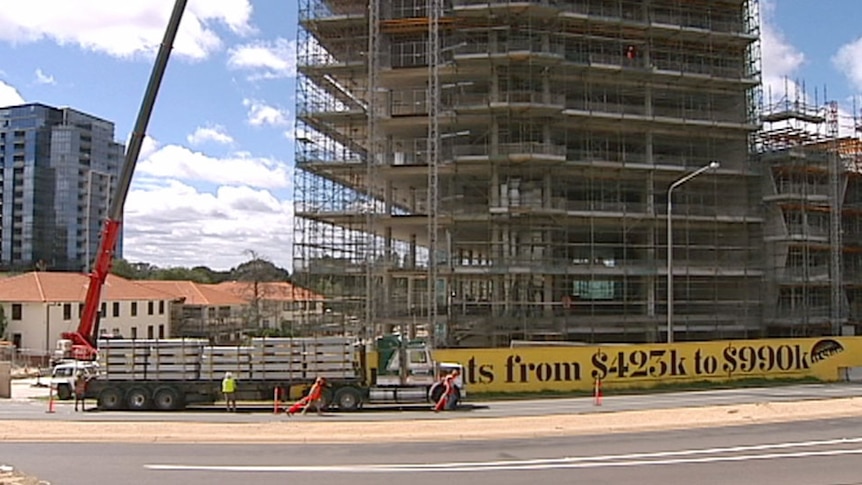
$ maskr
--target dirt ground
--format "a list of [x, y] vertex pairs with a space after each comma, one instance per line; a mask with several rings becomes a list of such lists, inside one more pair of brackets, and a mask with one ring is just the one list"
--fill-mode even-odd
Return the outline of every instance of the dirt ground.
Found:
[[547, 437], [759, 424], [841, 417], [862, 416], [862, 397], [811, 401], [750, 404], [726, 406], [528, 417], [488, 418], [471, 418], [466, 412], [464, 417], [396, 422], [348, 422], [311, 420], [301, 416], [289, 417], [276, 416], [268, 423], [134, 422], [4, 421], [0, 434], [0, 441], [13, 442], [128, 442], [205, 443], [345, 443], [375, 441], [404, 442], [447, 440], [480, 440]]

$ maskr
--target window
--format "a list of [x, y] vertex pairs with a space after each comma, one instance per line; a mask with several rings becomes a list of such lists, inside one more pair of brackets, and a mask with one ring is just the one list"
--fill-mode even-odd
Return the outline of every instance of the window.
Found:
[[63, 319], [66, 320], [71, 320], [71, 318], [72, 308], [70, 303], [67, 303], [63, 305]]
[[133, 317], [137, 316], [138, 308], [137, 302], [132, 302], [131, 305], [131, 316]]
[[120, 311], [120, 306], [119, 302], [114, 302], [113, 305], [112, 309], [112, 313], [113, 317], [119, 317]]
[[101, 305], [100, 314], [102, 317], [106, 317], [107, 315], [107, 309], [106, 302], [102, 302]]
[[153, 315], [154, 313], [154, 302], [152, 301], [148, 301], [148, 315]]
[[84, 305], [85, 304], [79, 304], [78, 307], [78, 317], [81, 317], [83, 313]]
[[161, 339], [165, 338], [165, 329], [163, 324], [160, 324], [158, 328], [158, 333], [159, 339]]
[[149, 339], [153, 339], [154, 337], [154, 329], [153, 325], [149, 325], [147, 329], [147, 338]]
[[157, 312], [161, 315], [164, 314], [164, 301], [159, 301], [159, 312]]
[[12, 304], [12, 312], [11, 319], [14, 320], [21, 320], [22, 318], [22, 305], [20, 304]]
[[137, 337], [137, 327], [131, 327], [131, 337], [132, 339], [136, 339]]

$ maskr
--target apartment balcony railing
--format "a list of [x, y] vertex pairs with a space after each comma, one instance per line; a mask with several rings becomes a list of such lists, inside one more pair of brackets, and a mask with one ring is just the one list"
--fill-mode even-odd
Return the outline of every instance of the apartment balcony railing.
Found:
[[825, 238], [829, 238], [829, 229], [826, 227], [821, 227], [802, 224], [788, 224], [786, 227], [786, 235], [790, 237], [802, 237]]
[[828, 266], [814, 266], [807, 268], [795, 267], [775, 268], [775, 278], [780, 281], [797, 282], [802, 282], [806, 281], [813, 282], [817, 281], [820, 282], [827, 281], [830, 276]]
[[484, 107], [499, 104], [526, 104], [540, 106], [550, 106], [562, 109], [565, 105], [566, 99], [564, 94], [533, 91], [527, 90], [517, 91], [505, 91], [494, 93], [464, 93], [457, 96], [456, 102], [458, 107], [466, 108], [479, 106]]
[[314, 0], [305, 2], [299, 10], [299, 21], [318, 20], [336, 17], [365, 17], [367, 9], [367, 4], [363, 2], [331, 2], [324, 0]]
[[829, 197], [829, 188], [824, 184], [803, 184], [783, 183], [779, 183], [776, 188], [777, 194], [775, 195], [788, 195], [811, 196], [816, 196]]
[[468, 43], [455, 50], [454, 57], [456, 60], [470, 57], [485, 57], [493, 55], [513, 53], [528, 53], [543, 56], [551, 56], [561, 58], [565, 57], [565, 45], [556, 42], [544, 43], [540, 37], [527, 39], [510, 40], [494, 43], [484, 42]]
[[518, 155], [533, 155], [560, 158], [564, 158], [566, 153], [566, 149], [565, 145], [561, 145], [537, 142], [517, 142], [515, 143], [500, 143], [494, 147], [487, 145], [456, 145], [453, 149], [453, 153], [456, 158], [461, 157], [488, 157]]

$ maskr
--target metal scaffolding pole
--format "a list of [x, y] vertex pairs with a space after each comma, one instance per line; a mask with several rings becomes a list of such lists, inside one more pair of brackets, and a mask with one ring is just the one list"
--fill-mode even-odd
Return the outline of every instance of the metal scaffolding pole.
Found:
[[841, 329], [843, 295], [842, 274], [842, 233], [841, 228], [843, 204], [842, 205], [843, 194], [841, 183], [841, 161], [838, 151], [838, 108], [837, 103], [833, 101], [828, 104], [827, 120], [830, 139], [834, 145], [829, 151], [829, 195], [831, 200], [830, 223], [830, 278], [831, 282], [830, 289], [830, 318], [832, 335], [840, 335]]
[[376, 304], [374, 278], [375, 274], [376, 235], [373, 228], [376, 209], [373, 181], [375, 177], [377, 159], [380, 154], [378, 138], [378, 97], [377, 79], [380, 67], [379, 62], [380, 9], [380, 0], [369, 0], [367, 63], [368, 72], [367, 85], [367, 137], [366, 162], [366, 199], [363, 204], [365, 212], [365, 236], [367, 244], [364, 256], [365, 274], [365, 320], [362, 333], [363, 338], [369, 341], [373, 340], [377, 332], [376, 326], [374, 321], [376, 314], [375, 310]]
[[428, 0], [427, 6], [429, 14], [428, 37], [428, 119], [428, 192], [427, 196], [428, 230], [428, 281], [427, 285], [428, 295], [428, 330], [434, 337], [436, 343], [445, 342], [446, 337], [445, 330], [442, 336], [437, 334], [437, 267], [438, 233], [439, 163], [440, 144], [439, 121], [440, 97], [439, 69], [440, 53], [439, 22], [442, 5], [441, 0]]

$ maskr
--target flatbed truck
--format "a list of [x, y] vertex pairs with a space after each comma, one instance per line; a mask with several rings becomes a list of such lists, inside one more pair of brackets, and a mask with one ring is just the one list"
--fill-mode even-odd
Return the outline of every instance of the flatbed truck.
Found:
[[466, 395], [460, 364], [434, 362], [430, 348], [422, 341], [407, 341], [399, 336], [382, 336], [371, 345], [360, 343], [349, 337], [253, 338], [247, 346], [215, 346], [202, 339], [116, 339], [100, 341], [98, 347], [99, 373], [88, 382], [86, 397], [97, 400], [99, 410], [146, 410], [175, 411], [197, 404], [210, 404], [222, 399], [221, 381], [227, 371], [237, 379], [236, 399], [259, 401], [296, 398], [303, 394], [317, 377], [325, 377], [324, 406], [344, 411], [355, 411], [369, 404], [412, 404], [437, 402], [442, 392], [441, 377], [457, 369], [454, 404], [460, 402]]

